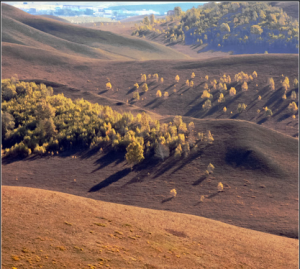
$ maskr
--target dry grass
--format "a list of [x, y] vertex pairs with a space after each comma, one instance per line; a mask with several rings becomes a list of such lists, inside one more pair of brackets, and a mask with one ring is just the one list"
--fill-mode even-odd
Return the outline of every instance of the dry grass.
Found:
[[[200, 217], [163, 211], [159, 211], [110, 203], [49, 191], [20, 187], [13, 187], [3, 186], [3, 198], [2, 227], [3, 231], [2, 264], [3, 268], [25, 268], [42, 266], [44, 268], [90, 268], [104, 268], [108, 265], [112, 268], [238, 268], [298, 268], [298, 243], [297, 239], [291, 239], [241, 228]], [[107, 227], [97, 227], [94, 223], [101, 218], [105, 223]], [[74, 225], [65, 225], [66, 220]], [[123, 224], [129, 224], [131, 230]], [[93, 226], [93, 233], [88, 232]]]

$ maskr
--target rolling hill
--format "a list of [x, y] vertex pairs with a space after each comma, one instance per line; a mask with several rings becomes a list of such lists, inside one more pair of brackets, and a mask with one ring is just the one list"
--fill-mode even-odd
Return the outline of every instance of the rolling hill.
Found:
[[2, 42], [26, 45], [45, 50], [53, 49], [60, 52], [83, 55], [90, 58], [111, 59], [116, 59], [120, 60], [127, 59], [141, 60], [154, 59], [186, 59], [189, 57], [177, 52], [162, 45], [134, 38], [125, 37], [108, 32], [98, 30], [94, 30], [46, 18], [42, 16], [33, 16], [6, 4], [2, 4], [2, 21], [3, 27]]
[[201, 217], [164, 211], [159, 211], [109, 203], [55, 192], [30, 188], [4, 186], [2, 190], [3, 207], [2, 216], [2, 242], [5, 242], [2, 249], [2, 262], [3, 268], [25, 268], [29, 266], [49, 268], [101, 268], [105, 267], [118, 268], [196, 268], [216, 268], [222, 266], [222, 268], [298, 268], [298, 240], [286, 238], [240, 228]]

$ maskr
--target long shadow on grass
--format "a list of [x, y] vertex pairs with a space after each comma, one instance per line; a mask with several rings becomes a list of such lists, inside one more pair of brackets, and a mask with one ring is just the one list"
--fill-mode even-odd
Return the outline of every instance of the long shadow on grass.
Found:
[[281, 98], [283, 94], [280, 88], [279, 90], [276, 90], [278, 91], [272, 93], [270, 97], [269, 97], [267, 101], [264, 105], [264, 106], [268, 106], [268, 107], [272, 105], [276, 100], [281, 99]]
[[129, 91], [128, 91], [126, 95], [127, 95], [135, 91], [136, 89], [136, 87], [131, 88]]
[[98, 93], [100, 95], [105, 93], [109, 91], [108, 90], [104, 90]]
[[93, 173], [105, 167], [114, 162], [118, 162], [119, 163], [123, 161], [124, 160], [125, 152], [121, 151], [116, 151], [112, 150], [94, 162], [95, 165], [100, 164], [100, 166], [92, 171], [91, 173]]
[[207, 197], [209, 199], [214, 197], [218, 195], [219, 193], [220, 192], [215, 192], [217, 193], [214, 193]]
[[88, 192], [95, 192], [100, 190], [106, 187], [107, 187], [113, 183], [128, 175], [131, 171], [131, 169], [130, 168], [126, 168], [121, 171], [119, 171], [116, 173], [110, 176], [98, 184], [92, 187]]
[[167, 198], [161, 201], [163, 202], [160, 203], [165, 203], [172, 200], [174, 197], [171, 197]]
[[198, 185], [204, 181], [207, 177], [206, 175], [203, 175], [191, 185], [195, 186]]

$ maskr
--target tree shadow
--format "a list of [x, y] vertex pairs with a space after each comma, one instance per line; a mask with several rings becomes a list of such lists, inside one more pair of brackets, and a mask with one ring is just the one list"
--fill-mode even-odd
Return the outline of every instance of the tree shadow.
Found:
[[101, 157], [93, 163], [96, 164], [94, 165], [100, 164], [100, 166], [92, 171], [91, 173], [93, 173], [103, 168], [116, 161], [120, 163], [120, 162], [124, 160], [125, 152], [121, 151], [117, 151], [111, 150], [105, 155]]
[[150, 106], [159, 100], [155, 99], [151, 101], [145, 105], [145, 107]]
[[234, 115], [230, 117], [230, 119], [234, 119], [238, 118], [238, 116], [242, 113], [238, 113], [234, 114]]
[[217, 193], [214, 193], [208, 196], [207, 198], [210, 199], [218, 195], [220, 192], [215, 192]]
[[166, 91], [174, 86], [176, 83], [173, 83], [173, 84], [164, 89], [164, 91]]
[[207, 177], [206, 175], [202, 175], [199, 179], [192, 183], [194, 184], [191, 185], [195, 186], [198, 185], [204, 181]]
[[97, 147], [93, 148], [84, 153], [79, 157], [82, 159], [86, 159], [91, 157], [97, 153], [99, 152], [100, 147]]
[[127, 95], [135, 91], [136, 89], [136, 87], [134, 87], [130, 89], [126, 94]]
[[277, 122], [280, 122], [290, 117], [290, 114], [285, 114], [283, 115], [279, 118], [278, 118]]
[[164, 101], [165, 100], [161, 100], [159, 101], [155, 104], [152, 106], [152, 109], [158, 108]]
[[267, 121], [268, 119], [269, 118], [265, 117], [263, 118], [257, 122], [257, 124], [261, 124]]
[[128, 175], [131, 171], [131, 169], [130, 168], [126, 168], [121, 171], [119, 171], [116, 173], [110, 176], [98, 184], [92, 187], [88, 192], [95, 192], [100, 190], [108, 186], [124, 177]]
[[171, 197], [167, 198], [161, 201], [163, 202], [160, 203], [165, 203], [172, 200], [174, 197]]
[[98, 93], [100, 95], [105, 93], [109, 91], [108, 90], [104, 90]]
[[280, 98], [282, 101], [282, 98], [281, 98], [283, 94], [281, 90], [280, 89], [278, 90], [277, 91], [272, 93], [270, 97], [269, 97], [267, 101], [264, 105], [264, 106], [268, 106], [268, 107], [272, 105], [274, 102]]

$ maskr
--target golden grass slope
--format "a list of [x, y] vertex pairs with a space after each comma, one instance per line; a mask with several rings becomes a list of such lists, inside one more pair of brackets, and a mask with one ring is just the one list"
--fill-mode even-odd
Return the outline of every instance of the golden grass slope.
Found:
[[121, 58], [137, 60], [164, 59], [188, 59], [189, 57], [174, 50], [161, 45], [136, 38], [125, 37], [104, 31], [91, 29], [62, 22], [57, 20], [46, 18], [42, 16], [37, 16], [31, 15], [6, 4], [2, 4], [2, 42], [14, 43], [41, 48], [48, 50], [50, 48], [59, 51], [67, 53], [73, 52], [90, 58], [109, 59], [113, 60]]
[[147, 209], [104, 202], [56, 192], [31, 188], [3, 186], [2, 193], [2, 268], [25, 268], [41, 266], [45, 268], [104, 268], [108, 267], [113, 268], [239, 268], [298, 268], [298, 240], [286, 238], [241, 228], [197, 216]]

